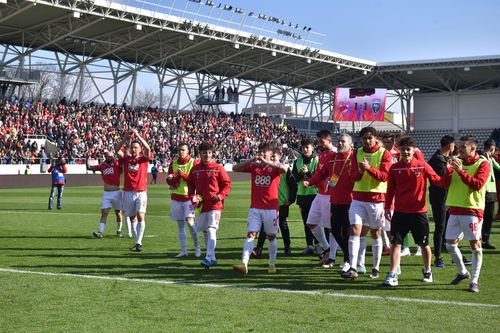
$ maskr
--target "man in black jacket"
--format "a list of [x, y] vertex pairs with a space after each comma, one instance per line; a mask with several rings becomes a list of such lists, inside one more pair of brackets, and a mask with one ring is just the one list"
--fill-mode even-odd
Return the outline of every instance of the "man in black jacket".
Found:
[[[447, 221], [447, 208], [445, 204], [447, 194], [447, 190], [436, 186], [431, 183], [429, 187], [429, 201], [431, 205], [435, 225], [434, 238], [434, 250], [433, 252], [435, 257], [434, 266], [442, 268], [444, 265], [441, 255], [446, 227]], [[447, 164], [455, 145], [453, 136], [449, 135], [444, 135], [440, 141], [440, 147], [429, 160], [428, 163], [439, 176], [443, 176], [447, 170]]]

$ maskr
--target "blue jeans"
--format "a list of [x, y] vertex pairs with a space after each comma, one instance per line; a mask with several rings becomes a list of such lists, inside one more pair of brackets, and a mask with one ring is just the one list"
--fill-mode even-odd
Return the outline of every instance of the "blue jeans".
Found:
[[57, 209], [61, 209], [62, 197], [64, 189], [64, 185], [62, 184], [53, 184], [51, 188], [50, 196], [49, 197], [48, 208], [51, 209], [53, 208], [53, 198], [57, 188]]

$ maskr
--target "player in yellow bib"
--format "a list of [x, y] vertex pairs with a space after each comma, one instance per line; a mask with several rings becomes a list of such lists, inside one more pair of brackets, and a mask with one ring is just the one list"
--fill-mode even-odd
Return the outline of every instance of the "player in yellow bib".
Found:
[[478, 280], [482, 264], [481, 234], [485, 202], [486, 184], [490, 176], [490, 165], [487, 160], [481, 158], [476, 151], [478, 143], [473, 136], [463, 136], [458, 143], [459, 157], [452, 160], [446, 174], [438, 185], [448, 189], [446, 204], [449, 208], [450, 215], [445, 236], [447, 243], [447, 248], [458, 270], [458, 274], [451, 284], [456, 285], [465, 279], [469, 279], [471, 276], [465, 267], [458, 244], [461, 239], [469, 241], [472, 251], [472, 280], [468, 289], [472, 292], [479, 292]]
[[342, 276], [347, 279], [357, 279], [358, 275], [358, 255], [360, 247], [360, 238], [365, 237], [370, 229], [372, 241], [373, 265], [370, 278], [379, 278], [379, 268], [383, 247], [381, 235], [381, 229], [385, 222], [384, 211], [385, 194], [387, 189], [388, 171], [392, 163], [390, 153], [383, 147], [379, 146], [377, 139], [377, 133], [375, 128], [371, 127], [364, 127], [359, 133], [362, 143], [362, 147], [358, 148], [352, 157], [351, 168], [351, 175], [354, 181], [353, 198], [349, 211], [349, 218], [351, 226], [349, 240], [348, 244], [349, 250], [350, 269], [346, 272], [342, 272]]
[[177, 221], [178, 227], [178, 235], [181, 251], [175, 256], [178, 258], [188, 257], [187, 245], [186, 224], [188, 227], [194, 243], [196, 257], [201, 257], [201, 252], [198, 237], [194, 222], [195, 214], [194, 207], [188, 194], [187, 180], [192, 167], [197, 164], [193, 158], [189, 155], [189, 146], [185, 143], [179, 143], [177, 147], [178, 158], [170, 164], [166, 181], [170, 185], [171, 201], [171, 209], [170, 216], [172, 221]]

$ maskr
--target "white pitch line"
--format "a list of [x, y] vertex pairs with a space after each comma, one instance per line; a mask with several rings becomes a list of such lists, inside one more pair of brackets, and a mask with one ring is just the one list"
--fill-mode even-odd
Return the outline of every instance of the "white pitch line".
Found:
[[303, 295], [320, 296], [343, 298], [351, 298], [369, 300], [376, 300], [402, 302], [446, 305], [461, 306], [479, 307], [500, 308], [500, 304], [471, 303], [467, 302], [451, 301], [441, 300], [423, 299], [400, 297], [389, 297], [373, 295], [346, 294], [344, 293], [327, 293], [318, 291], [298, 290], [281, 289], [273, 288], [263, 288], [217, 284], [203, 283], [191, 283], [180, 281], [130, 278], [78, 274], [66, 273], [40, 272], [34, 271], [20, 270], [4, 268], [0, 268], [0, 272], [19, 274], [26, 274], [46, 276], [79, 278], [101, 280], [132, 282], [153, 284], [166, 285], [183, 285], [209, 288], [236, 289], [263, 292], [271, 292]]

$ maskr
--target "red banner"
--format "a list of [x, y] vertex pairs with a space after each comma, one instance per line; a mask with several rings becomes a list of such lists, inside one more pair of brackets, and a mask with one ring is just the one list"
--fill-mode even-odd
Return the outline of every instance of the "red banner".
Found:
[[372, 89], [350, 88], [336, 88], [334, 104], [334, 121], [384, 121], [384, 116], [386, 104], [386, 89]]

